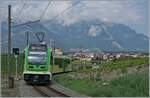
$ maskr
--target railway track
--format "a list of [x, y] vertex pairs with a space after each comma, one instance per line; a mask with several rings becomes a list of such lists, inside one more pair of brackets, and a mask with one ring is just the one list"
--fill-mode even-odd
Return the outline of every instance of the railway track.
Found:
[[60, 75], [61, 74], [73, 72], [74, 71], [66, 71], [64, 72], [60, 72], [54, 73], [51, 75]]
[[63, 93], [49, 86], [33, 86], [33, 88], [43, 96], [46, 97], [69, 97], [69, 95]]

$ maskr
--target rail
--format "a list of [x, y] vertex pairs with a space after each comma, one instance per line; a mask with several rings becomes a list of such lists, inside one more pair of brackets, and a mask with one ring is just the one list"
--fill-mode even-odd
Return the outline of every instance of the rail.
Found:
[[51, 86], [39, 86], [37, 85], [32, 87], [42, 95], [46, 97], [69, 97], [69, 96], [59, 91], [55, 90], [56, 89], [49, 87]]

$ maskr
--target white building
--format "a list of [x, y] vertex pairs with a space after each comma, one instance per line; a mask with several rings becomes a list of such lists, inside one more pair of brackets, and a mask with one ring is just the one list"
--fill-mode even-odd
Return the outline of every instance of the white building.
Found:
[[117, 59], [121, 57], [121, 54], [116, 54], [116, 57]]
[[135, 58], [139, 56], [137, 54], [133, 54], [132, 53], [131, 57]]
[[55, 48], [55, 55], [59, 55], [59, 56], [63, 54], [62, 49], [61, 48], [57, 48], [56, 50]]

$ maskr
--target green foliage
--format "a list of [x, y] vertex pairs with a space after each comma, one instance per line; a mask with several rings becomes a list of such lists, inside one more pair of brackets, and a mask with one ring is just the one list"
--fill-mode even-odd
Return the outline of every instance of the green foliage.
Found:
[[[148, 97], [149, 95], [149, 82], [148, 71], [147, 73], [141, 74], [137, 74], [127, 75], [111, 81], [110, 82], [102, 81], [96, 81], [92, 80], [89, 78], [77, 79], [73, 79], [67, 75], [66, 74], [58, 76], [57, 75], [54, 79], [61, 84], [67, 87], [80, 93], [95, 97], [97, 96], [102, 97], [112, 97], [110, 96], [116, 97], [120, 96], [121, 97], [142, 97]], [[104, 82], [110, 84], [108, 85], [103, 85]]]

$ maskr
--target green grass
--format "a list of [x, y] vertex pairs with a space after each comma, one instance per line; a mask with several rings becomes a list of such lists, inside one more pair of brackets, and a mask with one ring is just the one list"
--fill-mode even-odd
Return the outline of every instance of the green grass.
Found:
[[[81, 64], [81, 60], [73, 60], [72, 64], [77, 65], [77, 64]], [[87, 61], [83, 60], [83, 62], [82, 60], [83, 64], [92, 64], [92, 62], [91, 61]]]
[[[96, 65], [99, 65], [101, 70], [103, 69], [107, 70], [111, 70], [120, 68], [124, 68], [122, 69], [133, 66], [138, 66], [149, 65], [149, 58], [147, 57], [143, 57], [145, 58], [126, 58], [118, 59], [114, 61], [114, 60], [108, 62], [104, 61], [100, 61], [103, 63], [99, 64]], [[79, 60], [74, 60], [72, 64], [76, 65], [80, 65], [81, 63], [81, 61]], [[92, 60], [91, 62], [89, 61], [85, 61], [85, 64], [92, 64]]]
[[130, 59], [127, 58], [125, 59], [117, 59], [119, 60], [109, 62], [102, 65], [104, 69], [109, 69], [110, 70], [120, 68], [125, 68], [133, 66], [149, 65], [149, 58], [128, 58]]
[[137, 74], [127, 75], [114, 80], [108, 82], [109, 84], [110, 85], [105, 86], [101, 84], [105, 81], [98, 81], [92, 80], [88, 78], [78, 79], [73, 79], [67, 75], [66, 74], [58, 76], [57, 75], [54, 79], [59, 83], [67, 87], [80, 93], [95, 97], [97, 96], [102, 97], [107, 97], [111, 96], [116, 97], [118, 96], [123, 97], [137, 97], [135, 96], [142, 97], [148, 97], [149, 95], [149, 81], [148, 72], [141, 74]]
[[[8, 63], [7, 65], [8, 61], [7, 63], [8, 57], [7, 59], [7, 54], [2, 54], [1, 57], [1, 73], [3, 74], [7, 74], [8, 70]], [[23, 63], [24, 63], [23, 59], [23, 55], [21, 53], [20, 56], [18, 59], [18, 72], [20, 75], [23, 71]], [[10, 62], [11, 72], [14, 73], [15, 73], [15, 58], [12, 54], [11, 57]]]

